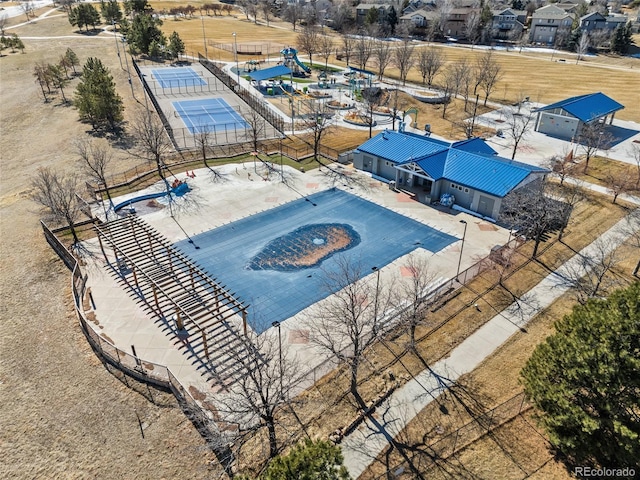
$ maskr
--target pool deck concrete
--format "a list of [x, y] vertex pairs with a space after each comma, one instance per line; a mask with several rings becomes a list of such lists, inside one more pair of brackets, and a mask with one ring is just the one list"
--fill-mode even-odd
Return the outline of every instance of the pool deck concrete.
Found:
[[[272, 175], [268, 181], [259, 163], [249, 163], [216, 167], [220, 179], [206, 169], [195, 170], [195, 178], [174, 171], [178, 179], [187, 180], [192, 190], [176, 202], [172, 208], [140, 208], [138, 215], [173, 243], [248, 216], [334, 186], [341, 188], [461, 239], [464, 227], [460, 220], [468, 222], [461, 265], [461, 271], [488, 255], [492, 247], [505, 244], [510, 236], [508, 231], [487, 221], [456, 211], [444, 212], [414, 201], [408, 195], [390, 190], [386, 184], [372, 179], [346, 166], [339, 167], [361, 179], [358, 186], [335, 185], [323, 171], [315, 170], [303, 173], [286, 166], [282, 168], [288, 184], [281, 183], [279, 175]], [[187, 388], [193, 387], [213, 401], [220, 388], [206, 380], [199, 360], [190, 354], [187, 344], [178, 339], [169, 326], [142, 309], [139, 299], [117, 283], [117, 275], [106, 265], [95, 240], [87, 243], [87, 250], [95, 254], [88, 260], [86, 268], [95, 305], [95, 331], [127, 353], [134, 345], [139, 359], [167, 366], [178, 380]], [[309, 341], [308, 309], [281, 323], [283, 342], [291, 354], [297, 355], [300, 365], [310, 373], [302, 387], [307, 387], [333, 367]], [[455, 276], [462, 242], [458, 241], [436, 254], [419, 248], [415, 254], [428, 258], [431, 270], [441, 281]], [[406, 257], [400, 257], [380, 270], [380, 281], [384, 283], [401, 278]], [[157, 184], [139, 192], [113, 200], [118, 203], [142, 194], [158, 191], [162, 186]], [[277, 341], [277, 329], [271, 328], [264, 333]], [[102, 206], [96, 206], [95, 214], [104, 216]]]

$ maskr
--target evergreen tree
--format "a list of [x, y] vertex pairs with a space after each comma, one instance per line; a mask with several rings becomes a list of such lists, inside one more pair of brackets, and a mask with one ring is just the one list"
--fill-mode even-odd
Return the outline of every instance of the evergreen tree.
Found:
[[368, 10], [366, 15], [365, 18], [365, 24], [368, 25], [374, 25], [378, 24], [379, 20], [379, 12], [377, 8], [373, 7]]
[[49, 64], [47, 67], [48, 73], [50, 77], [52, 85], [57, 89], [59, 89], [62, 95], [64, 104], [68, 103], [64, 92], [64, 88], [69, 84], [69, 80], [65, 72], [61, 66]]
[[101, 126], [106, 125], [109, 129], [114, 130], [119, 122], [122, 121], [124, 107], [121, 98], [116, 91], [115, 84], [109, 71], [98, 58], [89, 57], [83, 68], [82, 79], [76, 90], [74, 103], [80, 114], [80, 118], [91, 123], [94, 129]]
[[65, 53], [65, 57], [68, 61], [68, 65], [72, 67], [75, 76], [77, 73], [76, 69], [75, 67], [80, 64], [79, 59], [76, 53], [70, 48], [68, 48]]
[[163, 48], [166, 44], [166, 39], [159, 27], [162, 25], [162, 21], [148, 13], [142, 13], [135, 16], [131, 22], [121, 24], [122, 30], [125, 34], [132, 53], [138, 53], [149, 54], [150, 45], [155, 42]]
[[397, 13], [393, 5], [389, 9], [385, 16], [384, 21], [384, 30], [386, 34], [391, 35], [395, 34], [395, 29], [398, 22], [398, 18]]
[[125, 14], [129, 15], [136, 14], [153, 11], [147, 0], [126, 0], [123, 2], [124, 6]]
[[101, 14], [103, 19], [105, 23], [110, 25], [116, 23], [120, 23], [123, 17], [123, 15], [117, 0], [110, 0], [106, 1], [102, 0], [100, 6], [101, 4]]
[[184, 43], [178, 33], [173, 31], [169, 38], [168, 48], [168, 52], [172, 59], [177, 59], [181, 54], [185, 53], [185, 47]]
[[96, 8], [92, 4], [86, 3], [80, 3], [77, 7], [71, 8], [68, 17], [70, 24], [82, 29], [84, 26], [87, 32], [90, 25], [95, 29], [96, 26], [100, 24], [100, 15]]
[[615, 29], [611, 39], [611, 51], [615, 53], [622, 54], [628, 53], [629, 49], [632, 44], [632, 27], [631, 22], [624, 25], [620, 25]]
[[342, 465], [343, 459], [339, 447], [327, 441], [306, 439], [305, 443], [299, 443], [290, 451], [288, 455], [275, 458], [261, 477], [261, 480], [346, 480], [350, 478], [346, 468]]
[[541, 413], [539, 420], [548, 433], [551, 443], [576, 464], [628, 467], [640, 467], [640, 423], [638, 419], [640, 406], [640, 281], [623, 290], [617, 291], [605, 300], [591, 299], [584, 305], [575, 306], [571, 314], [556, 322], [555, 327], [557, 332], [536, 348], [521, 373], [526, 393]]

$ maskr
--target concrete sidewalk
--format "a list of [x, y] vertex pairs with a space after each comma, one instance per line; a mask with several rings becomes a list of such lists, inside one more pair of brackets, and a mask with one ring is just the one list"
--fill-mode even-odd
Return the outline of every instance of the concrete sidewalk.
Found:
[[[581, 257], [593, 254], [598, 247], [595, 241], [569, 260], [560, 268], [546, 277], [530, 291], [530, 299], [523, 305], [512, 304], [494, 317], [451, 352], [448, 357], [434, 364], [430, 369], [425, 370], [398, 390], [383, 404], [379, 407], [374, 415], [375, 423], [368, 420], [342, 442], [342, 450], [347, 468], [354, 479], [358, 478], [382, 451], [387, 446], [389, 437], [395, 437], [415, 416], [461, 376], [474, 370], [485, 359], [493, 353], [514, 334], [518, 333], [541, 311], [549, 306], [569, 289], [562, 280], [563, 275], [580, 267]], [[623, 233], [628, 224], [625, 218], [599, 237], [609, 252], [618, 247], [625, 239]]]

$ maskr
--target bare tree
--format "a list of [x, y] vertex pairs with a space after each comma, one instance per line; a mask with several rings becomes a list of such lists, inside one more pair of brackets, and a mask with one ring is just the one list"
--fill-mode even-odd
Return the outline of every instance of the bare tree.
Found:
[[295, 33], [297, 24], [300, 20], [302, 16], [302, 8], [298, 2], [294, 2], [289, 4], [285, 7], [283, 18], [292, 24], [293, 30]]
[[416, 350], [416, 329], [424, 323], [431, 300], [430, 294], [434, 287], [433, 283], [436, 278], [436, 273], [431, 268], [427, 260], [414, 252], [408, 256], [403, 266], [406, 271], [401, 280], [394, 287], [394, 302], [398, 311], [399, 323], [402, 328], [408, 330], [410, 341], [409, 348]]
[[381, 88], [377, 87], [368, 87], [361, 90], [361, 92], [367, 106], [367, 112], [369, 131], [369, 138], [373, 137], [372, 136], [372, 128], [374, 123], [373, 114], [376, 109], [383, 103], [385, 96], [385, 92]]
[[334, 50], [334, 46], [333, 41], [331, 37], [327, 35], [321, 35], [319, 39], [318, 50], [320, 55], [325, 61], [325, 70], [327, 69], [329, 57], [333, 54]]
[[392, 58], [391, 50], [389, 42], [379, 38], [374, 41], [374, 47], [373, 54], [378, 70], [378, 77], [381, 82], [383, 77], [386, 69], [391, 62]]
[[481, 23], [482, 21], [480, 12], [475, 10], [470, 12], [465, 23], [464, 28], [465, 34], [468, 40], [472, 44], [472, 49], [478, 42], [480, 38], [481, 34]]
[[529, 132], [533, 124], [534, 117], [530, 113], [524, 114], [519, 114], [516, 112], [509, 112], [506, 117], [505, 128], [504, 132], [507, 137], [511, 139], [513, 146], [512, 155], [511, 159], [514, 159], [517, 152], [518, 146], [522, 140]]
[[149, 111], [143, 108], [139, 108], [136, 112], [130, 126], [130, 130], [136, 142], [137, 150], [136, 155], [151, 161], [155, 162], [158, 173], [161, 179], [165, 180], [163, 158], [168, 154], [173, 151], [173, 145], [160, 119]]
[[[37, 63], [34, 67], [33, 75], [41, 88], [41, 92], [42, 92], [45, 103], [49, 102], [48, 101], [47, 92], [51, 93], [50, 87], [51, 85], [51, 81], [48, 69], [46, 65]], [[47, 87], [47, 91], [45, 91], [45, 86]]]
[[353, 36], [352, 32], [346, 32], [341, 36], [342, 40], [342, 52], [344, 56], [347, 65], [349, 65], [351, 57], [354, 51], [355, 47], [356, 40]]
[[550, 231], [560, 229], [568, 220], [569, 208], [565, 203], [548, 195], [550, 187], [548, 183], [540, 179], [532, 182], [525, 186], [517, 189], [508, 194], [503, 200], [501, 208], [500, 220], [517, 230], [519, 234], [535, 241], [532, 258], [536, 257], [540, 243]]
[[640, 145], [633, 142], [629, 150], [629, 154], [633, 159], [637, 169], [637, 175], [635, 183], [635, 188], [636, 190], [640, 189]]
[[267, 26], [269, 26], [270, 19], [272, 14], [272, 10], [273, 4], [272, 6], [271, 0], [261, 0], [260, 5], [260, 9], [266, 22]]
[[366, 278], [362, 278], [364, 273], [363, 265], [345, 256], [336, 257], [336, 269], [324, 272], [325, 289], [333, 294], [319, 304], [309, 320], [314, 332], [310, 340], [329, 356], [346, 364], [350, 372], [350, 392], [360, 407], [364, 409], [365, 403], [358, 390], [358, 374], [367, 349], [375, 343], [383, 328], [390, 304], [388, 294], [384, 292], [377, 273]]
[[551, 170], [558, 178], [562, 187], [566, 178], [572, 175], [576, 172], [577, 167], [573, 159], [573, 155], [570, 153], [566, 155], [555, 155], [551, 157], [545, 162], [545, 166]]
[[431, 87], [434, 78], [445, 63], [445, 56], [440, 49], [432, 46], [421, 49], [419, 53], [417, 62], [418, 68], [421, 74], [423, 85], [425, 82]]
[[245, 130], [246, 134], [247, 140], [251, 142], [254, 153], [259, 150], [260, 142], [265, 137], [266, 127], [266, 121], [255, 109], [250, 109], [246, 112], [244, 112], [242, 116], [248, 124], [248, 128]]
[[611, 135], [607, 132], [604, 123], [595, 121], [591, 123], [583, 124], [580, 130], [578, 140], [581, 148], [585, 155], [584, 168], [583, 173], [587, 174], [590, 159], [601, 149], [606, 150], [609, 148], [612, 141]]
[[464, 58], [453, 64], [452, 71], [455, 81], [453, 95], [463, 95], [465, 112], [467, 111], [470, 88], [472, 80], [472, 70], [467, 58]]
[[441, 83], [441, 87], [444, 99], [442, 107], [442, 119], [446, 118], [446, 114], [447, 110], [452, 98], [455, 94], [457, 82], [456, 72], [451, 64], [444, 72], [444, 77]]
[[625, 172], [620, 172], [616, 173], [608, 173], [605, 177], [604, 182], [607, 189], [612, 196], [612, 203], [615, 204], [619, 195], [627, 193], [633, 190], [633, 186], [632, 181]]
[[286, 345], [281, 345], [267, 334], [258, 335], [250, 334], [246, 341], [246, 348], [233, 348], [225, 351], [236, 363], [238, 370], [237, 377], [231, 386], [229, 393], [217, 396], [220, 411], [225, 422], [236, 425], [240, 434], [251, 434], [266, 427], [268, 433], [270, 458], [275, 457], [279, 451], [277, 428], [280, 422], [278, 412], [287, 405], [293, 392], [299, 384], [302, 378], [300, 367], [288, 352]]
[[577, 261], [567, 263], [563, 268], [562, 273], [559, 277], [561, 284], [574, 290], [578, 303], [585, 304], [589, 298], [606, 295], [621, 283], [611, 271], [621, 262], [619, 258], [612, 240], [601, 236], [594, 241], [588, 248], [588, 254], [579, 253], [574, 257]]
[[415, 61], [414, 52], [414, 47], [411, 43], [411, 39], [407, 36], [403, 40], [400, 46], [394, 50], [393, 63], [398, 69], [403, 85], [406, 85], [406, 79], [410, 70], [413, 66]]
[[589, 35], [587, 31], [583, 31], [579, 41], [576, 47], [577, 56], [576, 65], [588, 51], [590, 43]]
[[476, 67], [477, 83], [483, 91], [485, 95], [483, 106], [486, 106], [488, 99], [496, 84], [500, 79], [502, 75], [502, 71], [500, 66], [496, 61], [492, 51], [489, 50], [484, 54], [476, 59]]
[[96, 182], [99, 186], [103, 186], [107, 195], [110, 205], [113, 206], [113, 204], [107, 181], [107, 173], [110, 165], [113, 159], [113, 153], [110, 146], [106, 140], [98, 140], [85, 136], [74, 140], [74, 147], [82, 165], [84, 171], [92, 181]]
[[373, 47], [374, 43], [373, 39], [368, 36], [366, 32], [361, 32], [360, 36], [356, 40], [354, 44], [354, 55], [358, 65], [360, 69], [365, 70], [370, 59], [373, 52]]
[[28, 21], [33, 13], [34, 9], [34, 3], [29, 0], [25, 1], [20, 2], [20, 8], [21, 10], [25, 15]]
[[324, 102], [317, 101], [312, 104], [309, 119], [306, 124], [307, 131], [310, 131], [313, 137], [312, 142], [313, 142], [314, 160], [319, 163], [319, 150], [322, 140], [330, 131], [333, 125], [333, 111], [328, 108]]
[[319, 34], [317, 26], [314, 24], [306, 24], [301, 33], [298, 34], [297, 39], [297, 44], [300, 50], [306, 53], [309, 57], [310, 66], [314, 65], [313, 64], [312, 57], [318, 50], [318, 40]]
[[197, 147], [201, 154], [204, 165], [208, 168], [207, 159], [207, 154], [213, 142], [213, 133], [209, 125], [205, 124], [200, 124], [202, 125], [197, 126], [195, 130], [194, 137], [195, 143]]
[[0, 13], [0, 36], [4, 36], [5, 34], [5, 29], [7, 24], [8, 18], [7, 14], [3, 12], [4, 13]]
[[50, 217], [55, 221], [60, 222], [66, 222], [70, 229], [73, 239], [74, 244], [79, 242], [75, 226], [81, 214], [81, 207], [77, 197], [78, 186], [78, 179], [76, 175], [72, 174], [60, 174], [47, 167], [39, 169], [31, 182], [32, 190], [31, 197], [41, 205], [48, 209]]
[[640, 269], [640, 208], [636, 208], [627, 215], [625, 224], [623, 228], [623, 234], [626, 238], [626, 243], [631, 246], [632, 246], [638, 257], [638, 260], [634, 269], [633, 274], [634, 276], [638, 276]]

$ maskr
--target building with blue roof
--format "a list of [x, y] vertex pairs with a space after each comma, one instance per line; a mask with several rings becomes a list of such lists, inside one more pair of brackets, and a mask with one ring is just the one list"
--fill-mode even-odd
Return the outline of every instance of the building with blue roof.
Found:
[[407, 132], [399, 132], [387, 130], [363, 143], [354, 153], [353, 163], [355, 168], [368, 172], [374, 176], [395, 183], [396, 188], [407, 191], [416, 196], [419, 201], [429, 204], [439, 201], [445, 193], [453, 196], [455, 205], [485, 217], [497, 219], [500, 214], [502, 199], [512, 191], [546, 175], [549, 170], [499, 157], [495, 151], [481, 139], [477, 138], [456, 142], [449, 142]]
[[595, 122], [612, 123], [616, 112], [624, 108], [624, 106], [601, 92], [572, 97], [534, 110], [537, 114], [535, 127], [536, 131], [557, 137], [569, 139], [577, 138], [580, 134], [582, 127], [586, 124], [590, 124]]

